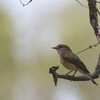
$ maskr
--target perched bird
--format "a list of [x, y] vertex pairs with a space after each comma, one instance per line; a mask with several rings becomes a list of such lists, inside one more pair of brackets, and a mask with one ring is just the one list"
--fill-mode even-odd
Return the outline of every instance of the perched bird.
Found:
[[97, 84], [93, 79], [90, 74], [90, 73], [84, 64], [79, 58], [76, 54], [74, 54], [70, 48], [66, 45], [62, 44], [57, 45], [59, 46], [53, 47], [53, 49], [56, 49], [60, 57], [60, 60], [63, 66], [71, 71], [67, 73], [67, 75], [73, 71], [75, 71], [73, 75], [73, 77], [78, 70], [80, 72], [89, 78], [93, 83], [97, 85]]

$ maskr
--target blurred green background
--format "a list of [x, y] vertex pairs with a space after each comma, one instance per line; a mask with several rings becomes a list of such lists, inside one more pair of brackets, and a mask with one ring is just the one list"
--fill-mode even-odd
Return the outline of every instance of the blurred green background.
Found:
[[[76, 82], [65, 80], [59, 79], [57, 88], [56, 86], [55, 88], [52, 77], [49, 73], [49, 68], [52, 66], [57, 65], [61, 66], [58, 72], [62, 74], [66, 74], [67, 70], [60, 64], [58, 56], [56, 51], [51, 49], [51, 47], [55, 46], [61, 43], [69, 45], [74, 52], [76, 53], [82, 50], [90, 45], [95, 44], [97, 41], [94, 35], [93, 30], [89, 23], [88, 9], [83, 7], [73, 0], [36, 0], [32, 1], [28, 6], [23, 7], [19, 1], [20, 0], [10, 0], [8, 1], [4, 0], [0, 0], [0, 100], [100, 100], [100, 82], [98, 78], [96, 81], [99, 86], [95, 86], [91, 81], [83, 82]], [[100, 52], [100, 46], [86, 51], [78, 55], [86, 65], [90, 72], [93, 72], [97, 63], [98, 56]], [[85, 5], [87, 5], [87, 2], [81, 2]], [[28, 2], [28, 0], [23, 0], [24, 3]]]

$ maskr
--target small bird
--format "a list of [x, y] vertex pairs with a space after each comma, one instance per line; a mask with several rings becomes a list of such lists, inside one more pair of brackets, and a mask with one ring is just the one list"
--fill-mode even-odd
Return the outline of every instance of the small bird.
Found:
[[97, 85], [97, 84], [93, 79], [90, 74], [90, 73], [84, 64], [75, 53], [73, 53], [71, 49], [66, 45], [62, 44], [60, 44], [55, 47], [51, 47], [54, 49], [56, 49], [60, 57], [60, 61], [64, 67], [70, 70], [67, 74], [67, 75], [73, 71], [75, 71], [73, 75], [74, 76], [77, 71], [78, 71], [88, 77], [93, 83]]

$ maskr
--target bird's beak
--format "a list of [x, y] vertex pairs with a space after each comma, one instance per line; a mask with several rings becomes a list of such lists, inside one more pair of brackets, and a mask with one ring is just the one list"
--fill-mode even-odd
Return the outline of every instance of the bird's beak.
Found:
[[57, 49], [57, 47], [52, 47], [52, 49]]

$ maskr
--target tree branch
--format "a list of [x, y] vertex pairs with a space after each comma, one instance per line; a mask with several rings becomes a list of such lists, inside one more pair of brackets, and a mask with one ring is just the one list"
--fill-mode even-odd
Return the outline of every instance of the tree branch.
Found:
[[88, 4], [88, 7], [82, 4], [80, 1], [76, 0], [79, 4], [83, 7], [89, 8], [89, 13], [90, 23], [94, 31], [94, 33], [98, 41], [100, 42], [100, 28], [98, 22], [98, 13], [100, 16], [100, 13], [98, 9], [97, 8], [97, 3], [100, 3], [99, 1], [93, 0], [87, 0]]
[[[86, 81], [90, 80], [88, 77], [84, 76], [73, 76], [75, 77], [68, 75], [60, 75], [60, 74], [56, 72], [59, 68], [59, 66], [54, 66], [49, 69], [49, 73], [53, 75], [53, 79], [54, 79], [55, 86], [57, 86], [57, 84], [58, 78], [65, 79], [72, 81]], [[91, 74], [91, 77], [94, 79], [99, 78], [100, 72], [100, 53], [99, 56], [96, 68], [95, 69], [94, 73]]]
[[20, 3], [24, 6], [28, 5], [31, 1], [32, 3], [32, 0], [31, 0], [25, 4], [20, 0]]
[[91, 45], [88, 47], [78, 52], [77, 55], [89, 49], [92, 49], [93, 47], [97, 47], [100, 43], [99, 41], [98, 43]]
[[83, 7], [89, 8], [88, 7], [84, 5], [78, 0], [75, 1], [77, 2]]
[[98, 1], [94, 0], [87, 0], [88, 2], [89, 9], [90, 23], [93, 28], [95, 35], [98, 41], [100, 42], [100, 30], [98, 22], [98, 13], [100, 16], [100, 13], [98, 9], [97, 10], [97, 5]]

